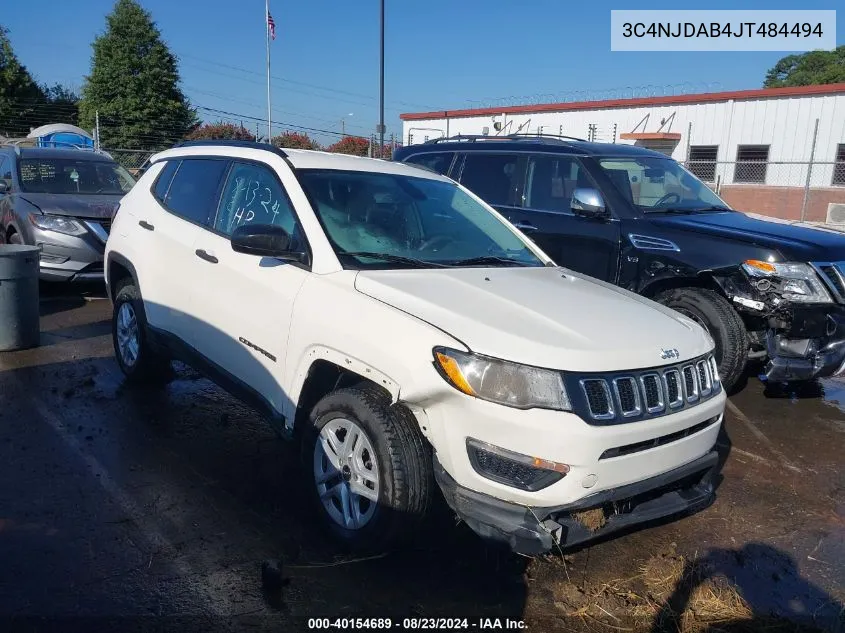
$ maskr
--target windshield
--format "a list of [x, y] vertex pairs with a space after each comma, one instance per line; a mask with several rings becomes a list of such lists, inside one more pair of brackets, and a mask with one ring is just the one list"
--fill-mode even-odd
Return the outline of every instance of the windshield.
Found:
[[312, 201], [323, 227], [343, 265], [352, 268], [441, 267], [446, 266], [543, 266], [544, 262], [501, 220], [452, 182], [385, 173], [329, 170], [300, 170], [297, 175]]
[[669, 158], [649, 157], [599, 158], [599, 163], [619, 191], [631, 202], [645, 213], [656, 212], [691, 212], [722, 210], [726, 211], [730, 210], [729, 206], [701, 181], [675, 161]]
[[110, 161], [63, 158], [25, 158], [20, 161], [20, 178], [22, 191], [32, 193], [69, 194], [82, 195], [105, 194], [126, 194], [135, 183], [131, 175], [119, 164]]

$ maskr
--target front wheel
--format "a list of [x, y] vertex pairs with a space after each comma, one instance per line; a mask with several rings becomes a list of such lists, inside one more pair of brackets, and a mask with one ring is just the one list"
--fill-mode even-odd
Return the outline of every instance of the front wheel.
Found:
[[388, 396], [377, 387], [365, 384], [332, 392], [317, 403], [311, 414], [309, 426], [303, 436], [303, 451], [310, 464], [312, 495], [324, 525], [333, 535], [350, 548], [363, 551], [383, 550], [411, 536], [427, 516], [433, 489], [432, 457], [429, 448], [412, 414], [403, 407], [391, 404]]
[[745, 369], [749, 348], [748, 335], [744, 324], [740, 316], [727, 300], [715, 291], [703, 288], [688, 288], [670, 290], [658, 295], [656, 301], [696, 321], [708, 331], [714, 340], [715, 346], [715, 357], [718, 364], [720, 378], [725, 389], [729, 392], [740, 382]]
[[172, 368], [168, 359], [152, 348], [148, 338], [144, 308], [138, 289], [130, 279], [116, 287], [113, 309], [112, 326], [112, 335], [115, 354], [119, 365], [128, 382], [137, 383], [163, 383], [168, 381], [171, 376]]

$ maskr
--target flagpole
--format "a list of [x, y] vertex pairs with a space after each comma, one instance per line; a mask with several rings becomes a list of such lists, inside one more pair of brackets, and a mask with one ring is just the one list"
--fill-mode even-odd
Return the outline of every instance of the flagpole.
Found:
[[265, 0], [265, 18], [266, 40], [266, 49], [267, 85], [267, 142], [271, 142], [272, 137], [271, 128], [271, 94], [270, 83], [271, 79], [270, 68], [270, 45], [269, 0]]

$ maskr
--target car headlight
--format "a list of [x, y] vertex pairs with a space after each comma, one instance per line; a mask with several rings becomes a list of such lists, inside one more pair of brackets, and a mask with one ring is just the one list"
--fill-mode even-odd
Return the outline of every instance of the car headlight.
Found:
[[85, 234], [88, 230], [75, 219], [62, 216], [50, 215], [33, 215], [29, 216], [31, 223], [35, 226], [43, 230], [49, 230], [68, 235], [76, 236]]
[[[746, 273], [755, 278], [771, 278], [772, 285], [771, 290], [778, 293], [785, 299], [793, 302], [812, 303], [831, 303], [832, 299], [830, 295], [813, 268], [808, 263], [771, 263], [758, 260], [746, 260], [742, 266]], [[760, 288], [758, 282], [757, 287], [761, 290], [769, 290], [769, 288]]]
[[528, 366], [446, 348], [435, 348], [434, 353], [436, 366], [447, 381], [454, 387], [465, 394], [496, 403], [520, 409], [541, 408], [560, 410], [571, 410], [571, 405], [560, 372]]

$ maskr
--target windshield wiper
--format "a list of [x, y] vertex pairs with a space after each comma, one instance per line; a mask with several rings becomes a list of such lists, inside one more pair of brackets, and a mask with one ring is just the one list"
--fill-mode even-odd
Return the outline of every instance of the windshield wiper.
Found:
[[716, 205], [711, 206], [697, 207], [663, 207], [644, 210], [645, 214], [654, 213], [690, 214], [701, 212], [720, 211], [732, 211], [729, 208]]
[[448, 265], [407, 257], [390, 254], [373, 252], [360, 251], [341, 252], [339, 255], [347, 255], [351, 256], [378, 259], [388, 262], [405, 264], [417, 268], [440, 267], [448, 267]]
[[524, 267], [532, 265], [530, 263], [506, 257], [490, 256], [480, 256], [459, 260], [449, 261], [447, 265], [458, 267], [463, 266], [484, 265], [501, 264]]

